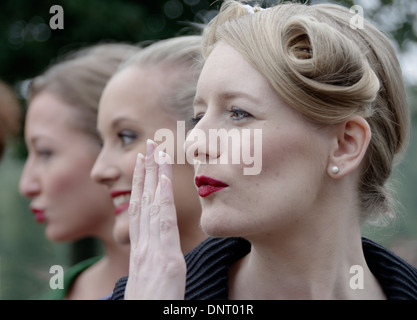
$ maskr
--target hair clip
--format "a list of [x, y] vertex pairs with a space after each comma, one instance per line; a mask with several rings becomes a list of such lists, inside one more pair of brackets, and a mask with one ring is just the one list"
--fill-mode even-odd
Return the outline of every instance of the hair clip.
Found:
[[253, 14], [260, 11], [264, 10], [264, 8], [258, 7], [253, 7], [247, 4], [243, 5], [249, 14]]

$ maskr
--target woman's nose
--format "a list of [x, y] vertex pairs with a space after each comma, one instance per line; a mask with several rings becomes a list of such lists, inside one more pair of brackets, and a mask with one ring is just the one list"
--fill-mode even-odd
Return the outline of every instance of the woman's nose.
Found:
[[201, 163], [209, 163], [217, 160], [220, 156], [220, 149], [219, 140], [214, 133], [218, 131], [217, 130], [215, 124], [208, 120], [207, 115], [202, 118], [192, 130], [188, 134], [184, 146], [186, 154], [187, 160], [191, 164], [197, 161]]
[[26, 163], [23, 168], [19, 183], [19, 191], [21, 195], [26, 197], [29, 198], [33, 198], [40, 194], [41, 190], [41, 186], [40, 182], [36, 177], [36, 172], [35, 172], [29, 168], [28, 163]]
[[119, 175], [119, 170], [114, 166], [109, 163], [105, 153], [100, 153], [95, 162], [91, 170], [90, 175], [91, 178], [98, 183], [110, 186], [114, 181], [118, 179]]

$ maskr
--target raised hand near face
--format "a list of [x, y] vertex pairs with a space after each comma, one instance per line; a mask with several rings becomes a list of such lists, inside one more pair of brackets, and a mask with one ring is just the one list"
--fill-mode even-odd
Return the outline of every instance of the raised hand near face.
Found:
[[129, 222], [131, 247], [129, 277], [126, 288], [125, 295], [126, 300], [138, 299], [143, 300], [171, 300], [184, 299], [186, 272], [186, 266], [183, 254], [181, 250], [180, 240], [172, 186], [172, 175], [171, 160], [168, 154], [161, 151], [156, 153], [157, 144], [149, 139], [147, 143], [146, 158], [142, 154], [138, 155], [132, 183], [132, 189], [129, 210]]

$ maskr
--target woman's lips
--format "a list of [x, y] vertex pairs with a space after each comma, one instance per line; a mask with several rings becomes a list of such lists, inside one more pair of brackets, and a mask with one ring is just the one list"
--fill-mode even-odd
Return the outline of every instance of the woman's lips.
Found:
[[221, 181], [205, 176], [201, 175], [203, 176], [199, 176], [195, 177], [195, 183], [198, 188], [198, 192], [201, 197], [206, 197], [213, 193], [229, 186], [225, 183]]
[[114, 212], [116, 216], [128, 209], [129, 205], [130, 199], [131, 190], [122, 190], [124, 191], [119, 190], [115, 190], [110, 193], [110, 194], [113, 199], [113, 203], [115, 208]]
[[31, 207], [32, 208], [30, 208], [33, 213], [35, 217], [36, 222], [39, 223], [43, 223], [45, 220], [45, 211], [43, 210]]
[[115, 212], [114, 210], [115, 215], [118, 215], [124, 211], [128, 209], [129, 205], [129, 203], [125, 203], [121, 205], [120, 205], [116, 207], [115, 208]]

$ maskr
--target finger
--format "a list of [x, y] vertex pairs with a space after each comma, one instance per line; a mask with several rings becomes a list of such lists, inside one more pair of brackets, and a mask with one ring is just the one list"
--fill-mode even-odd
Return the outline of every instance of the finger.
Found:
[[[161, 209], [159, 222], [160, 224], [160, 231], [161, 245], [168, 249], [167, 245], [171, 245], [178, 243], [179, 248], [180, 246], [176, 210], [173, 192], [172, 181], [173, 177], [172, 172], [171, 158], [168, 154], [164, 154], [163, 161], [160, 162], [159, 169], [159, 180], [161, 187], [159, 195], [159, 200]], [[164, 243], [161, 241], [168, 241], [171, 243]]]
[[156, 161], [158, 165], [158, 176], [157, 185], [155, 193], [154, 200], [150, 207], [149, 212], [149, 225], [150, 223], [149, 232], [149, 245], [154, 251], [154, 248], [159, 248], [160, 242], [160, 219], [161, 197], [161, 184], [160, 179], [161, 171], [164, 166], [166, 154], [162, 151], [159, 151], [155, 157], [157, 156]]
[[140, 223], [141, 209], [141, 201], [142, 197], [145, 172], [144, 164], [145, 158], [140, 152], [137, 157], [136, 163], [133, 176], [131, 193], [129, 206], [128, 210], [129, 218], [129, 232], [131, 245], [135, 248], [138, 244]]
[[177, 221], [177, 217], [172, 185], [172, 180], [168, 176], [163, 173], [161, 176], [160, 183], [161, 187], [160, 192], [160, 215], [159, 219], [160, 227], [160, 237], [161, 247], [167, 249], [169, 254], [176, 254], [181, 250], [180, 239]]
[[141, 202], [140, 229], [140, 241], [148, 241], [149, 237], [150, 208], [153, 203], [156, 189], [158, 181], [158, 166], [155, 160], [154, 155], [157, 144], [148, 138], [147, 143], [147, 149], [145, 161], [145, 171], [144, 184]]
[[158, 166], [157, 159], [158, 155], [155, 155], [155, 151], [158, 145], [152, 140], [148, 139], [147, 144], [147, 148], [146, 152], [147, 152], [145, 160], [145, 173], [144, 188], [144, 192], [142, 198], [142, 207], [149, 206], [153, 201], [158, 180]]
[[167, 153], [160, 151], [160, 157], [158, 173], [158, 179], [160, 182], [162, 174], [165, 174], [172, 182], [172, 162], [171, 158]]

